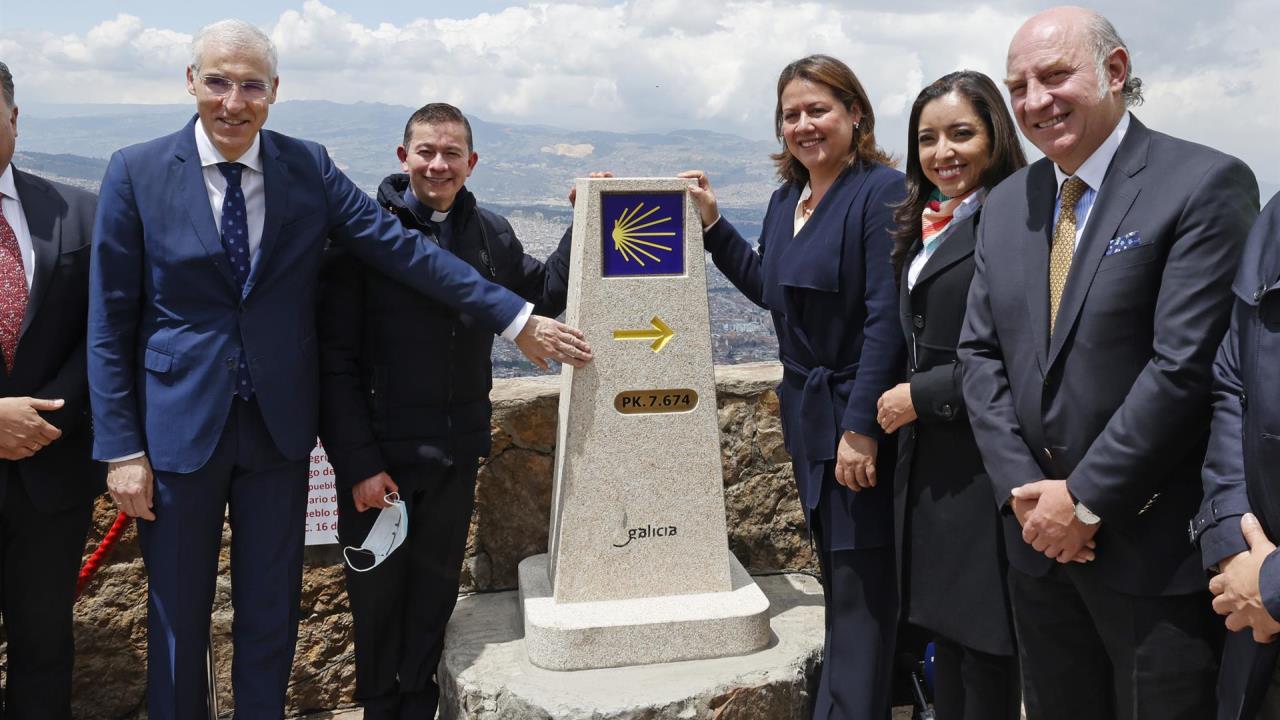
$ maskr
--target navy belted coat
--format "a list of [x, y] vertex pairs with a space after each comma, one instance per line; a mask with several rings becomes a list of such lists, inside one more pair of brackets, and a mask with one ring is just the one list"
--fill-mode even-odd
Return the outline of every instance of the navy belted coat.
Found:
[[[876, 403], [881, 394], [901, 380], [905, 366], [905, 343], [897, 321], [897, 291], [890, 259], [892, 207], [906, 195], [902, 173], [875, 163], [845, 170], [825, 195], [799, 233], [793, 233], [795, 209], [804, 187], [789, 182], [774, 192], [769, 203], [758, 248], [753, 248], [723, 217], [706, 232], [705, 243], [715, 264], [745, 296], [772, 313], [784, 375], [778, 388], [785, 444], [792, 458], [798, 490], [808, 522], [817, 511], [822, 542], [830, 551], [892, 546], [892, 493], [895, 446], [876, 423]], [[878, 486], [856, 493], [834, 482], [834, 461], [840, 437], [847, 429], [879, 440]]]

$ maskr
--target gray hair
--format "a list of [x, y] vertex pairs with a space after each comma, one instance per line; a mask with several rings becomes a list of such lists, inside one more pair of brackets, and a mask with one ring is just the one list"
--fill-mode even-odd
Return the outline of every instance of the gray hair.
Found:
[[11, 109], [14, 107], [14, 84], [12, 75], [6, 63], [0, 62], [0, 94], [2, 94], [6, 105]]
[[228, 19], [209, 24], [197, 32], [191, 44], [191, 67], [198, 71], [201, 66], [203, 54], [207, 47], [212, 46], [252, 53], [266, 60], [268, 65], [271, 81], [277, 78], [277, 51], [272, 41], [262, 30], [247, 22], [235, 19]]
[[1111, 22], [1099, 13], [1091, 12], [1089, 21], [1085, 28], [1086, 38], [1094, 53], [1100, 88], [1099, 92], [1105, 95], [1107, 83], [1106, 65], [1109, 56], [1115, 49], [1120, 48], [1126, 51], [1125, 77], [1122, 89], [1122, 94], [1127, 108], [1142, 104], [1144, 99], [1142, 95], [1142, 80], [1133, 74], [1131, 55], [1126, 45]]

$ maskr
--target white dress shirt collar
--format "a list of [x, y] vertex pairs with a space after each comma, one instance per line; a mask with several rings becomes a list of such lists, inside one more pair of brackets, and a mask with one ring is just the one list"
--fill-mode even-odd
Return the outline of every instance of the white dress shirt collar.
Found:
[[13, 166], [11, 162], [6, 167], [4, 171], [0, 176], [0, 195], [10, 198], [18, 199], [13, 170]]
[[[202, 122], [198, 119], [194, 124], [196, 144], [202, 167], [212, 166], [227, 161], [209, 137]], [[261, 138], [260, 133], [255, 136], [249, 149], [236, 161], [259, 173], [263, 172], [261, 157]]]
[[[1110, 164], [1116, 153], [1130, 125], [1130, 113], [1126, 111], [1111, 133], [1086, 161], [1079, 167], [1074, 175], [1084, 181], [1090, 189], [1096, 191], [1100, 188]], [[1054, 168], [1058, 191], [1060, 192], [1063, 182], [1072, 176], [1064, 172], [1055, 162]]]

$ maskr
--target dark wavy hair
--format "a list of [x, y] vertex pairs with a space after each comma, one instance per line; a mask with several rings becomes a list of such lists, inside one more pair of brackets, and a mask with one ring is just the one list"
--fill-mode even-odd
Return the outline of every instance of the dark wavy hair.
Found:
[[894, 209], [895, 228], [892, 232], [894, 243], [891, 256], [896, 278], [901, 279], [902, 269], [911, 246], [922, 236], [921, 214], [935, 186], [924, 174], [921, 163], [917, 138], [922, 110], [931, 101], [955, 92], [970, 102], [981, 120], [989, 140], [990, 159], [980, 179], [982, 187], [990, 189], [1014, 172], [1027, 164], [1019, 139], [1015, 124], [995, 83], [986, 75], [977, 71], [961, 70], [944, 76], [923, 89], [915, 100], [910, 113], [905, 167], [907, 195]]
[[802, 79], [825, 86], [846, 109], [861, 114], [860, 121], [853, 131], [846, 167], [864, 164], [879, 163], [891, 167], [897, 162], [877, 144], [874, 133], [875, 119], [872, 106], [862, 85], [851, 69], [843, 62], [827, 55], [815, 54], [794, 61], [786, 66], [780, 74], [777, 85], [777, 102], [775, 112], [775, 133], [782, 146], [780, 152], [770, 155], [776, 166], [778, 177], [784, 182], [803, 184], [809, 181], [809, 171], [790, 153], [783, 136], [782, 94], [787, 85], [794, 80]]

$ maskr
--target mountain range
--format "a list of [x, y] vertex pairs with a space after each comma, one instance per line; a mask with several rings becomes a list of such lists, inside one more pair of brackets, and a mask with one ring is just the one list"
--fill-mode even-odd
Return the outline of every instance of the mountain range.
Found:
[[[731, 216], [749, 226], [757, 224], [777, 181], [769, 155], [777, 150], [777, 144], [706, 130], [676, 130], [664, 133], [622, 133], [599, 130], [572, 130], [548, 126], [502, 123], [471, 117], [475, 147], [481, 159], [467, 186], [486, 204], [568, 216], [569, 210], [565, 197], [573, 179], [603, 169], [624, 177], [667, 176], [691, 167], [707, 170], [723, 207], [739, 209]], [[114, 150], [171, 132], [192, 118], [192, 105], [50, 104], [23, 108], [16, 163], [23, 168], [95, 189], [105, 167], [105, 161]], [[340, 168], [360, 186], [371, 193], [386, 174], [400, 170], [395, 151], [413, 107], [375, 103], [344, 104], [311, 100], [279, 102], [272, 108], [268, 128], [323, 143]], [[1258, 178], [1263, 204], [1280, 190], [1275, 178]]]
[[[777, 182], [769, 155], [777, 149], [775, 144], [704, 130], [679, 130], [666, 133], [619, 133], [604, 131], [575, 131], [545, 126], [498, 123], [471, 117], [474, 142], [481, 159], [467, 186], [484, 201], [507, 206], [568, 206], [565, 197], [573, 178], [604, 169], [621, 176], [669, 176], [684, 169], [697, 168], [707, 170], [725, 207], [749, 207], [761, 212]], [[100, 180], [106, 158], [116, 149], [168, 133], [182, 126], [194, 114], [191, 105], [46, 105], [23, 109], [20, 125], [20, 166], [54, 175], [85, 180]], [[386, 174], [400, 170], [394, 153], [413, 108], [375, 103], [342, 104], [324, 101], [288, 101], [273, 106], [267, 128], [323, 143], [337, 164], [360, 186], [371, 192]]]

